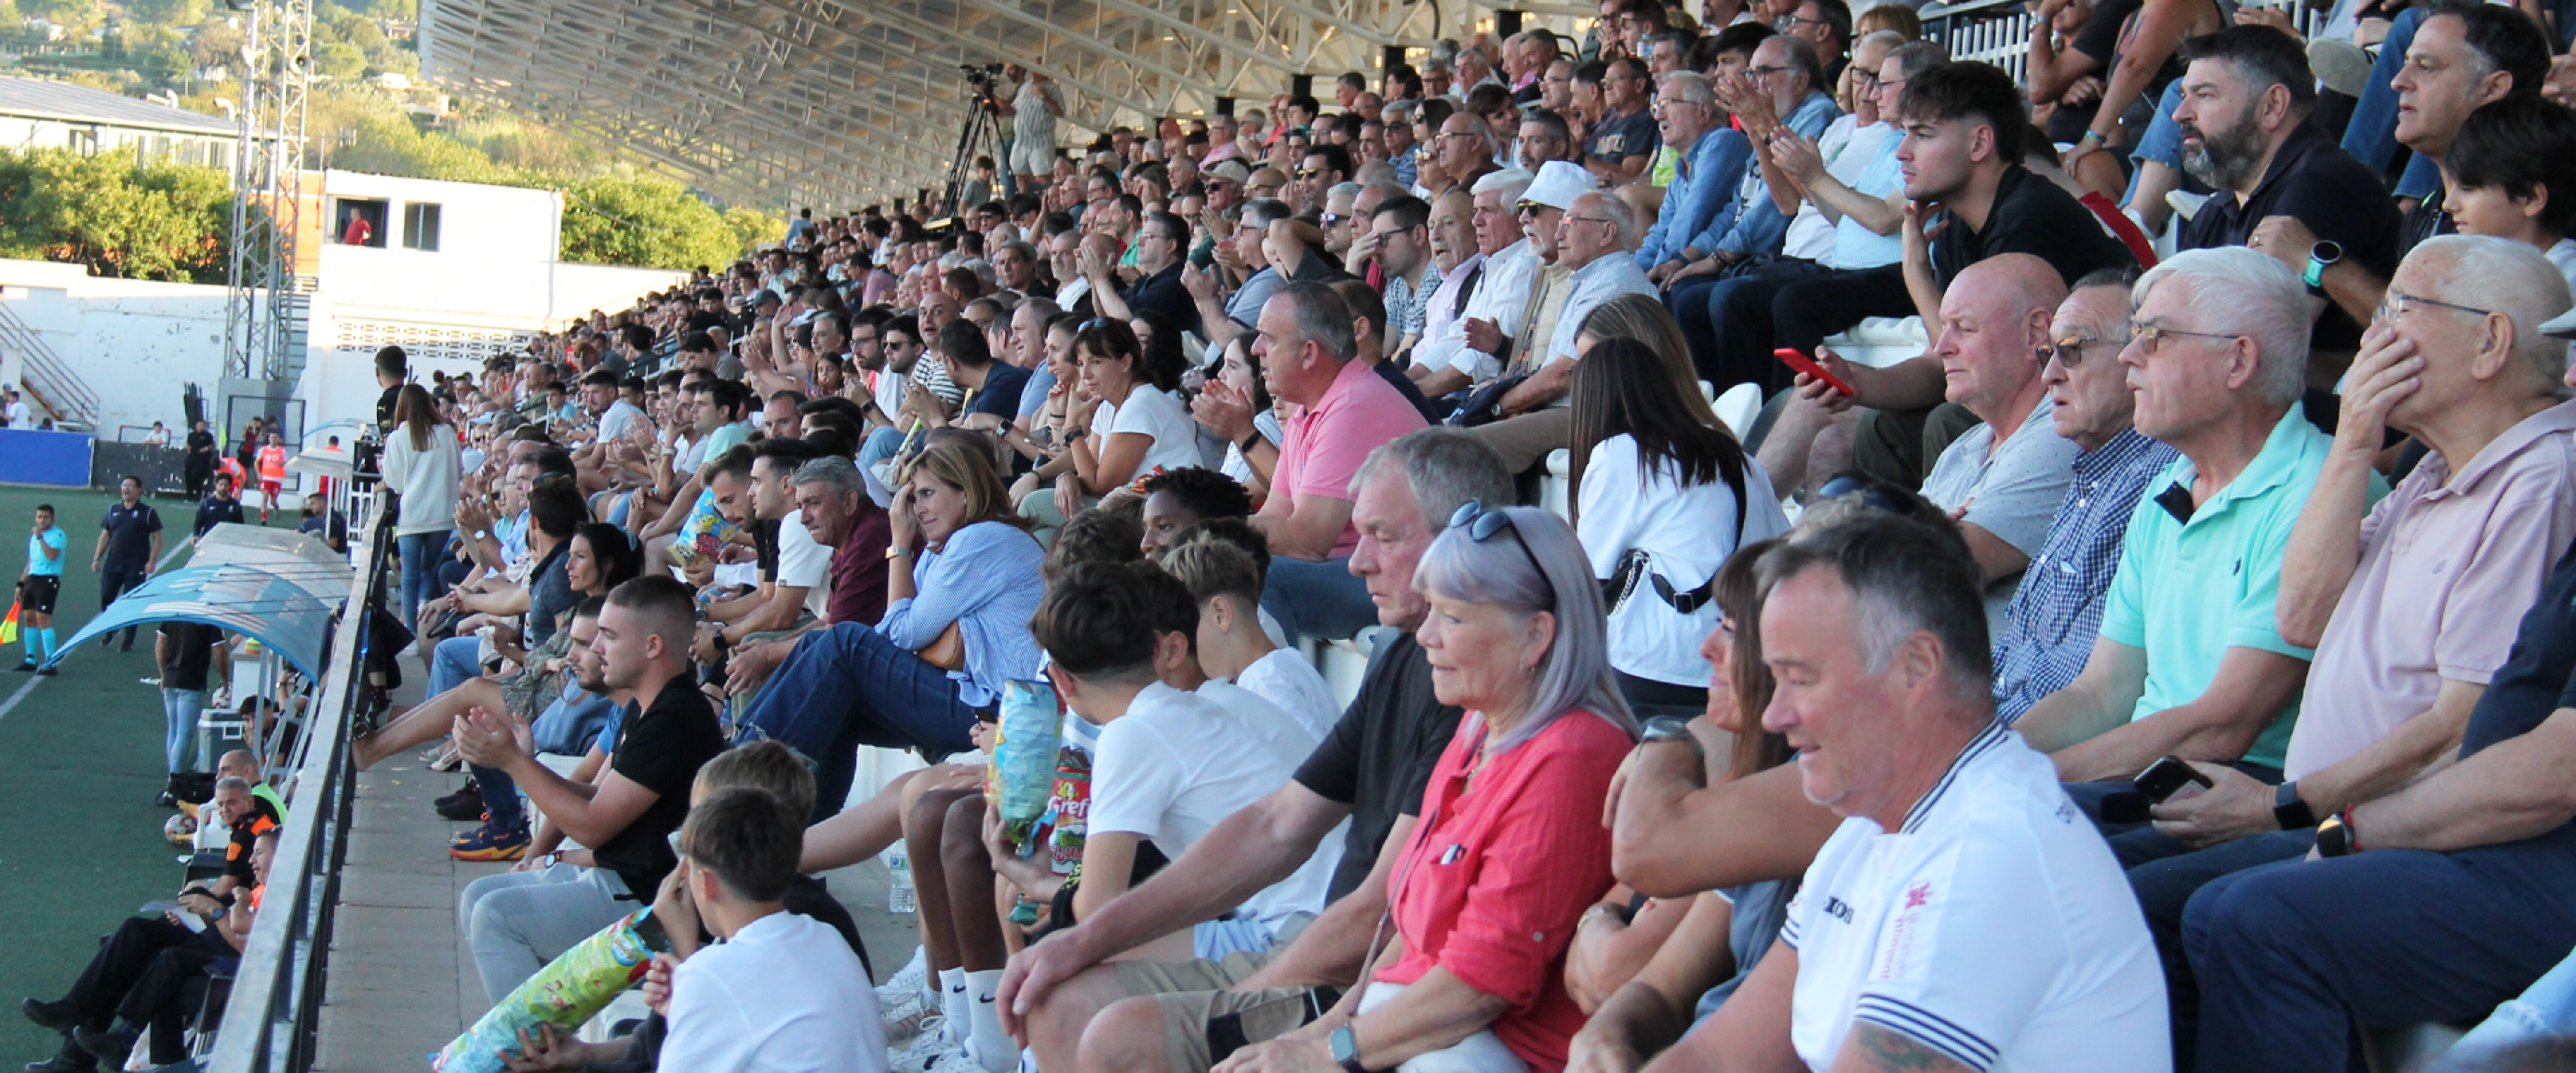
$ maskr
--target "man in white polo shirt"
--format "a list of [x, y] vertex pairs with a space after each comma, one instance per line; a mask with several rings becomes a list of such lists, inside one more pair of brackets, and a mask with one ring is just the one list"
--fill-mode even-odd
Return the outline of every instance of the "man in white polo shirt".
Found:
[[1875, 510], [1772, 551], [1762, 563], [1764, 656], [1779, 684], [1763, 722], [1796, 747], [1805, 795], [1845, 818], [1808, 869], [1777, 944], [1734, 996], [1664, 1059], [1676, 1068], [1806, 1068], [1814, 1070], [2062, 1070], [2165, 1072], [2172, 1068], [2164, 988], [2154, 949], [2113, 856], [2059, 787], [2052, 763], [1992, 720], [1981, 576], [1959, 534]]

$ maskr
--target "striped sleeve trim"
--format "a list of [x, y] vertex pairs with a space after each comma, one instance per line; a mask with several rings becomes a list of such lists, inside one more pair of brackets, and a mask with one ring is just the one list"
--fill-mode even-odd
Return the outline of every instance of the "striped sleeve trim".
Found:
[[1945, 1018], [1916, 1006], [1883, 996], [1864, 994], [1856, 1002], [1855, 1019], [1870, 1022], [1903, 1034], [1937, 1050], [1978, 1073], [1984, 1073], [1999, 1057], [1998, 1049], [1974, 1033]]

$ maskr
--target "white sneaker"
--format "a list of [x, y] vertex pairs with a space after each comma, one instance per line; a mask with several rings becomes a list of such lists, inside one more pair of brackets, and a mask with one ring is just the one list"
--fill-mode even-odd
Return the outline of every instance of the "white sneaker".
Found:
[[[953, 1050], [930, 1067], [925, 1073], [993, 1073], [976, 1057], [971, 1043]], [[1012, 1066], [1006, 1068], [1017, 1068], [1017, 1057], [1015, 1053]]]
[[2308, 44], [2307, 53], [2313, 71], [2320, 82], [2327, 88], [2351, 97], [2359, 97], [2368, 87], [2374, 72], [2376, 56], [2348, 40], [2316, 39]]
[[908, 1045], [903, 1047], [889, 1047], [888, 1073], [927, 1073], [952, 1056], [963, 1057], [964, 1044], [947, 1039], [945, 1016], [932, 1014], [920, 1022], [917, 1033]]
[[945, 1018], [941, 1015], [939, 1005], [916, 987], [897, 987], [892, 983], [879, 990], [879, 1004], [884, 1026], [884, 1036], [890, 1046], [898, 1046], [914, 1039], [936, 1024], [944, 1025]]

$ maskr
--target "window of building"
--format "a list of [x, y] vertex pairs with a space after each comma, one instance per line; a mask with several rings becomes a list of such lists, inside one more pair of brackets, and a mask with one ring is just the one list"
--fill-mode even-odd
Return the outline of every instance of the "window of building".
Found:
[[434, 252], [439, 249], [441, 206], [436, 203], [406, 203], [404, 218], [403, 244], [405, 248]]
[[387, 246], [386, 227], [389, 202], [381, 199], [334, 198], [333, 233], [339, 243], [381, 248]]

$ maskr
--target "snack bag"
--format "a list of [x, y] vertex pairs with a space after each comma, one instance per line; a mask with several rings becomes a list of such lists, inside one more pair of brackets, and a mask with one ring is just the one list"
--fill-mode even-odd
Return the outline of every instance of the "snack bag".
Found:
[[551, 1023], [568, 1034], [644, 978], [653, 954], [671, 948], [667, 936], [648, 905], [575, 945], [519, 986], [431, 1060], [435, 1073], [500, 1073], [504, 1068], [500, 1051], [518, 1047], [518, 1032]]
[[999, 710], [999, 739], [992, 755], [988, 787], [991, 806], [999, 809], [1006, 837], [1026, 855], [1033, 845], [1032, 830], [1045, 813], [1053, 787], [1056, 766], [1058, 705], [1052, 685], [1043, 681], [1011, 680], [1005, 683]]

